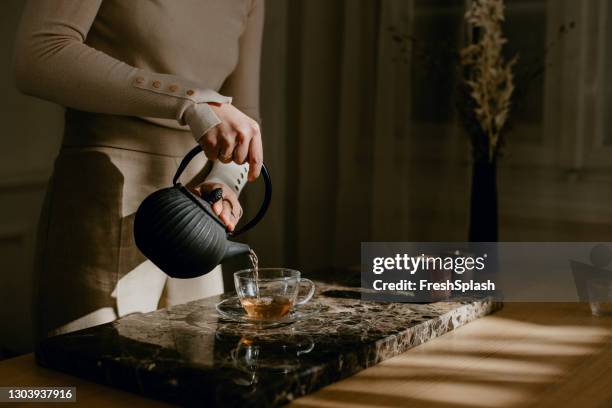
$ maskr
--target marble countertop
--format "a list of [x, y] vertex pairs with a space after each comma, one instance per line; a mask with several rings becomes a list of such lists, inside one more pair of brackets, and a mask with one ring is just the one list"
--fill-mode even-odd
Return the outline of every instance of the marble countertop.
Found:
[[322, 311], [309, 319], [285, 326], [269, 329], [260, 329], [226, 321], [218, 316], [214, 305], [224, 297], [212, 297], [144, 314], [134, 314], [111, 323], [48, 339], [38, 347], [36, 355], [39, 364], [108, 385], [166, 401], [188, 406], [278, 406], [350, 375], [499, 309], [501, 305], [488, 299], [465, 299], [427, 304], [361, 302], [359, 289], [332, 283], [317, 282], [316, 301], [322, 305]]

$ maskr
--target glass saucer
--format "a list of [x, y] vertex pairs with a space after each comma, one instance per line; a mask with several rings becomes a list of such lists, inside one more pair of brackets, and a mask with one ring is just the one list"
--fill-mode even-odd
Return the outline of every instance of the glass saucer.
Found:
[[253, 325], [261, 327], [272, 327], [290, 324], [299, 321], [307, 319], [319, 313], [324, 308], [319, 302], [310, 302], [304, 305], [294, 307], [287, 315], [280, 319], [266, 320], [268, 319], [258, 319], [247, 315], [242, 306], [238, 297], [234, 296], [220, 302], [215, 305], [216, 310], [220, 316], [224, 319], [245, 324]]

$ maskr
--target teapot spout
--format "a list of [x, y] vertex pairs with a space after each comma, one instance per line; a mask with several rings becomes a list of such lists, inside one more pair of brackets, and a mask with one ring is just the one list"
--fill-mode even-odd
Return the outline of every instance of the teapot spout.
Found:
[[237, 255], [245, 254], [249, 253], [251, 249], [247, 244], [229, 241], [228, 240], [228, 245], [223, 259], [225, 260], [226, 259], [231, 258]]

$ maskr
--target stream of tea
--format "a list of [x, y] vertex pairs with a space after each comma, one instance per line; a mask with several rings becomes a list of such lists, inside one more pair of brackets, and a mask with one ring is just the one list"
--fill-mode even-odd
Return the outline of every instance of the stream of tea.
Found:
[[259, 292], [259, 279], [258, 262], [258, 258], [254, 250], [250, 249], [249, 253], [249, 257], [252, 265], [253, 267], [253, 273], [255, 281], [256, 289], [256, 295], [259, 300], [260, 295]]

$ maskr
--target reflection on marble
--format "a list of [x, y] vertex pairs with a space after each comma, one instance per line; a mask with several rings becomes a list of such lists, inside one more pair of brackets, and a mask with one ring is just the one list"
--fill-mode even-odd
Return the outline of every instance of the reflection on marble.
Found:
[[488, 299], [467, 299], [429, 304], [379, 303], [360, 301], [358, 289], [318, 282], [316, 300], [322, 304], [322, 311], [312, 318], [289, 325], [270, 329], [262, 329], [222, 320], [217, 314], [214, 306], [222, 297], [209, 298], [146, 314], [134, 314], [111, 323], [46, 340], [36, 352], [40, 364], [99, 382], [167, 401], [190, 406], [277, 406], [346, 377], [498, 309], [501, 305]]

